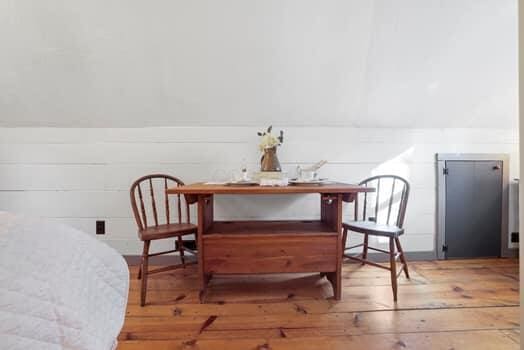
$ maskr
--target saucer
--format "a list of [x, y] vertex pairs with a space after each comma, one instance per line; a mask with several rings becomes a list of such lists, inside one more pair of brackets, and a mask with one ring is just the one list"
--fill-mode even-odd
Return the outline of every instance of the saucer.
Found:
[[331, 182], [326, 178], [317, 179], [311, 180], [307, 180], [294, 178], [289, 180], [289, 184], [294, 185], [321, 185], [326, 184]]

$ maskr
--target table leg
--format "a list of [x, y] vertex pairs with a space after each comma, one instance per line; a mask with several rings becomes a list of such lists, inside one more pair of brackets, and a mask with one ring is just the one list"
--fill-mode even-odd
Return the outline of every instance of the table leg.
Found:
[[201, 304], [205, 303], [206, 298], [207, 294], [207, 286], [212, 276], [211, 274], [205, 274], [204, 272], [203, 279], [203, 283], [199, 293], [199, 300]]
[[198, 200], [198, 235], [197, 239], [198, 251], [198, 271], [200, 283], [200, 291], [199, 295], [200, 301], [202, 304], [205, 300], [206, 291], [211, 275], [205, 273], [204, 264], [203, 264], [205, 252], [203, 244], [203, 236], [213, 223], [213, 195], [199, 195]]
[[341, 281], [343, 244], [342, 239], [342, 194], [338, 194], [334, 195], [321, 195], [321, 220], [326, 223], [332, 226], [334, 230], [338, 233], [336, 252], [337, 256], [335, 257], [336, 261], [336, 271], [326, 273], [326, 276], [332, 285], [334, 293], [334, 297], [336, 300], [340, 300], [342, 295], [342, 285]]

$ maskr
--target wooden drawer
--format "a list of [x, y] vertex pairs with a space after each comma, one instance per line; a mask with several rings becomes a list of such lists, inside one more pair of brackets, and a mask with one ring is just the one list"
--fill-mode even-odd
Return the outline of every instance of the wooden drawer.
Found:
[[307, 234], [298, 234], [280, 233], [270, 234], [211, 234], [203, 236], [204, 264], [205, 273], [243, 274], [262, 273], [321, 272], [329, 272], [336, 271], [337, 253], [337, 233]]

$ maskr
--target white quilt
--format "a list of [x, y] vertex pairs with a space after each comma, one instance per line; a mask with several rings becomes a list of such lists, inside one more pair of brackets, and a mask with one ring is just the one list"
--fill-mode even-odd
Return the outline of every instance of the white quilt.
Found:
[[108, 350], [116, 347], [116, 339], [123, 325], [128, 294], [129, 272], [126, 262], [116, 251], [87, 234], [73, 228], [48, 222], [43, 220], [28, 218], [0, 211], [0, 349], [21, 349], [28, 350], [43, 349]]

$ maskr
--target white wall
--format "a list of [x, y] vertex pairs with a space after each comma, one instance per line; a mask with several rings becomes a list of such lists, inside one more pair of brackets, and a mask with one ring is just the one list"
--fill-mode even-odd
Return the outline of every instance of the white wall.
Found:
[[157, 0], [153, 2], [136, 0], [0, 0], [0, 126], [132, 127], [151, 126], [254, 126], [272, 124], [287, 126], [338, 125], [360, 127], [436, 127], [443, 128], [476, 127], [515, 128], [517, 124], [517, 0]]
[[[139, 253], [139, 247], [130, 213], [127, 190], [133, 178], [155, 171], [175, 173], [188, 182], [202, 180], [238, 167], [243, 157], [255, 163], [259, 156], [255, 146], [257, 128], [271, 124], [286, 129], [286, 142], [279, 153], [288, 170], [299, 164], [329, 159], [324, 175], [337, 179], [356, 182], [375, 172], [394, 172], [409, 177], [414, 187], [408, 213], [405, 244], [408, 251], [433, 250], [435, 210], [435, 152], [511, 153], [511, 178], [518, 176], [517, 137], [517, 0], [509, 0], [171, 0], [145, 1], [123, 0], [0, 0], [0, 208], [53, 218], [93, 232], [95, 219], [106, 219], [109, 233], [103, 238], [124, 253]], [[224, 218], [239, 216], [275, 216], [268, 202], [258, 206], [240, 198], [230, 203], [218, 202], [218, 215]], [[310, 217], [318, 214], [316, 199], [294, 199], [278, 199], [279, 217]], [[510, 231], [514, 231], [514, 221], [510, 219]]]
[[[141, 250], [130, 208], [128, 189], [133, 180], [142, 175], [154, 172], [166, 172], [180, 177], [187, 182], [212, 179], [218, 175], [229, 176], [233, 170], [239, 170], [242, 157], [252, 161], [249, 167], [255, 171], [258, 158], [256, 128], [240, 127], [168, 127], [131, 129], [0, 128], [0, 209], [26, 213], [46, 217], [75, 226], [93, 234], [97, 218], [107, 220], [107, 235], [99, 237], [125, 254], [139, 254]], [[436, 195], [435, 164], [435, 153], [465, 152], [470, 153], [507, 153], [511, 155], [510, 178], [518, 177], [518, 140], [516, 131], [500, 129], [379, 129], [285, 127], [285, 142], [278, 153], [284, 168], [292, 174], [297, 164], [309, 164], [325, 158], [329, 161], [320, 175], [354, 183], [372, 174], [392, 172], [407, 177], [413, 186], [406, 221], [407, 234], [402, 239], [407, 251], [429, 251], [434, 248]], [[223, 219], [246, 218], [313, 218], [319, 216], [318, 199], [314, 196], [264, 198], [260, 201], [236, 197], [217, 201], [216, 216]], [[510, 231], [514, 230], [513, 220], [510, 220]]]

